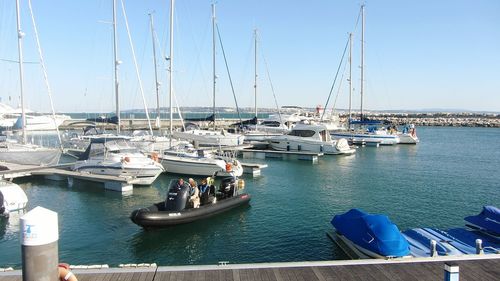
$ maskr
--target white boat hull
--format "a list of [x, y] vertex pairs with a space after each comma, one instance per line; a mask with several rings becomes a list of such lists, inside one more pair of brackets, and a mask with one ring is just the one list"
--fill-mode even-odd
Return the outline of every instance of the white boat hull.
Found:
[[225, 161], [221, 160], [201, 157], [202, 158], [190, 157], [175, 156], [169, 155], [165, 155], [160, 158], [160, 161], [167, 173], [183, 174], [188, 175], [193, 175], [212, 176], [216, 171], [220, 171], [224, 169], [225, 165]]
[[411, 134], [405, 133], [404, 134], [400, 134], [398, 135], [400, 140], [399, 143], [400, 144], [415, 144], [419, 143], [419, 140], [417, 136], [412, 136]]
[[84, 173], [94, 174], [99, 175], [108, 175], [113, 176], [133, 179], [134, 184], [139, 185], [151, 185], [162, 172], [164, 170], [156, 166], [152, 167], [128, 167], [128, 168], [116, 166], [102, 166], [82, 165], [73, 169]]
[[344, 146], [347, 144], [344, 139], [345, 144], [339, 145], [335, 142], [324, 142], [306, 139], [302, 138], [298, 139], [288, 136], [284, 136], [270, 139], [269, 143], [272, 149], [282, 151], [300, 151], [320, 153], [336, 155], [339, 154], [352, 154], [356, 151], [354, 149]]
[[223, 133], [214, 131], [202, 130], [189, 130], [191, 131], [179, 132], [173, 132], [173, 136], [181, 139], [188, 140], [196, 142], [199, 146], [235, 146], [243, 144], [244, 136], [242, 135], [226, 133], [226, 132]]
[[361, 140], [378, 142], [379, 144], [384, 145], [392, 145], [397, 144], [400, 142], [400, 138], [398, 136], [394, 135], [390, 135], [368, 134], [359, 133], [339, 132], [332, 132], [331, 135], [333, 138], [338, 139], [344, 138], [350, 141], [356, 140], [359, 141]]

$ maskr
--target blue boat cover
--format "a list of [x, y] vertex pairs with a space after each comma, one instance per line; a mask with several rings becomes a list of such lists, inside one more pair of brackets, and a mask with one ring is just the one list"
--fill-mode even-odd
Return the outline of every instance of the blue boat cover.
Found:
[[461, 228], [455, 228], [445, 231], [456, 240], [458, 240], [472, 248], [472, 253], [467, 254], [475, 254], [476, 240], [481, 238], [482, 242], [482, 245], [486, 254], [491, 253], [500, 253], [500, 241], [492, 236], [484, 235], [481, 232], [472, 230], [468, 230]]
[[407, 241], [402, 235], [396, 225], [391, 222], [387, 216], [383, 215], [377, 215], [369, 214], [359, 209], [352, 209], [343, 214], [335, 215], [331, 222], [338, 232], [344, 236], [349, 240], [358, 246], [385, 257], [399, 257], [409, 255], [409, 245]]
[[469, 216], [464, 218], [464, 220], [478, 227], [483, 230], [487, 231], [487, 232], [496, 236], [500, 236], [500, 209], [494, 206], [484, 206], [480, 214], [473, 216]]

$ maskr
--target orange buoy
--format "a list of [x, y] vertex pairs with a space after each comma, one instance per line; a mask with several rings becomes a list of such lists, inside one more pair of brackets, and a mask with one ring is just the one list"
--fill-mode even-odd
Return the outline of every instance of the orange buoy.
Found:
[[69, 270], [69, 265], [64, 263], [62, 263], [58, 265], [58, 267], [59, 277], [60, 281], [78, 281], [78, 280], [74, 274]]

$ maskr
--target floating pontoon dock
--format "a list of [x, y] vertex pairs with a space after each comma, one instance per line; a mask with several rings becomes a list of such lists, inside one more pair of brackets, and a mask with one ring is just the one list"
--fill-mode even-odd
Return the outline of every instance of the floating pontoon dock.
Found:
[[[231, 264], [221, 261], [219, 265], [165, 266], [89, 269], [72, 269], [79, 281], [118, 280], [142, 280], [146, 281], [187, 280], [199, 281], [212, 280], [240, 281], [253, 280], [287, 281], [292, 280], [317, 281], [336, 280], [372, 280], [376, 281], [399, 280], [426, 281], [444, 280], [445, 264], [453, 264], [459, 267], [460, 281], [493, 280], [498, 280], [500, 273], [500, 255], [471, 255], [450, 257], [444, 256], [429, 258], [397, 259], [391, 260], [346, 260], [307, 262], [272, 263], [250, 264]], [[0, 281], [22, 281], [22, 270], [13, 270], [0, 273]]]
[[106, 189], [121, 192], [129, 192], [133, 190], [133, 185], [137, 180], [132, 177], [121, 177], [105, 175], [99, 175], [74, 171], [67, 169], [73, 164], [65, 164], [53, 166], [45, 166], [22, 165], [4, 162], [0, 162], [0, 165], [5, 169], [0, 172], [0, 178], [10, 180], [20, 177], [35, 176], [43, 176], [48, 179], [53, 180], [68, 181], [69, 186], [73, 185], [75, 179], [103, 183], [105, 188]]

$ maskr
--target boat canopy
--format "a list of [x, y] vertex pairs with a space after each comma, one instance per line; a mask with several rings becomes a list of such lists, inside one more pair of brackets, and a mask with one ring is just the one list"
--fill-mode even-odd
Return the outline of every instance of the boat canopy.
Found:
[[350, 124], [361, 125], [386, 125], [391, 123], [390, 121], [384, 120], [350, 120]]
[[87, 118], [86, 121], [89, 121], [99, 123], [103, 123], [118, 124], [118, 117], [116, 116], [108, 117], [110, 118], [103, 116], [98, 116], [100, 117], [92, 118]]
[[500, 236], [500, 209], [494, 206], [484, 206], [480, 214], [473, 216], [469, 216], [464, 218], [465, 221], [486, 231], [497, 236]]
[[205, 121], [209, 121], [214, 122], [215, 120], [215, 115], [213, 114], [206, 117], [196, 118], [184, 118], [184, 121], [199, 122]]
[[254, 125], [258, 124], [258, 119], [257, 117], [253, 117], [252, 119], [245, 120], [235, 123], [231, 124], [231, 126], [239, 126], [250, 125]]
[[359, 209], [352, 209], [343, 214], [335, 215], [331, 222], [338, 232], [357, 246], [361, 247], [370, 251], [386, 257], [401, 257], [410, 254], [408, 241], [402, 235], [396, 225], [391, 222], [386, 215], [369, 214]]

